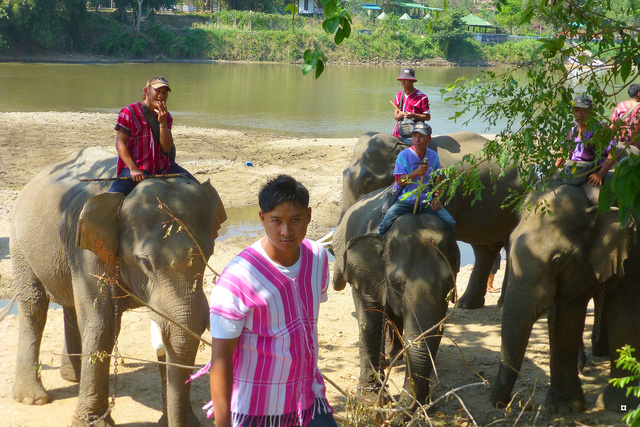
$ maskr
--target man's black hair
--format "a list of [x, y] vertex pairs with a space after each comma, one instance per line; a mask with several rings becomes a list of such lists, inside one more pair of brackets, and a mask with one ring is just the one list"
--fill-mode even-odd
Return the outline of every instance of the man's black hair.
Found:
[[306, 188], [292, 177], [288, 175], [282, 174], [268, 181], [261, 189], [259, 195], [259, 205], [262, 212], [266, 213], [271, 211], [281, 204], [288, 202], [295, 204], [305, 209], [309, 207], [309, 194]]
[[628, 89], [628, 93], [630, 98], [637, 98], [639, 93], [640, 93], [640, 84], [634, 84], [636, 83], [629, 85]]

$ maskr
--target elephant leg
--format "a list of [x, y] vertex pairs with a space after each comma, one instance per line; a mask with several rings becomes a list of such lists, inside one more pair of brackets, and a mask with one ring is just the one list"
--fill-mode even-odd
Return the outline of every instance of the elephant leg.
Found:
[[[620, 355], [616, 351], [626, 345], [636, 349], [633, 355], [637, 359], [640, 355], [637, 350], [640, 349], [640, 331], [638, 327], [640, 323], [640, 313], [638, 309], [640, 302], [640, 288], [631, 280], [625, 280], [625, 284], [618, 287], [612, 296], [608, 298], [606, 311], [608, 322], [608, 345], [610, 349], [610, 378], [617, 378], [630, 376], [632, 372], [617, 367], [615, 362]], [[624, 404], [628, 411], [640, 406], [640, 399], [633, 396], [626, 397], [627, 386], [637, 386], [639, 381], [635, 380], [623, 388], [618, 388], [609, 383], [598, 400], [598, 406], [620, 413]]]
[[548, 323], [550, 342], [550, 387], [545, 400], [545, 407], [555, 413], [567, 413], [580, 412], [586, 410], [586, 403], [578, 374], [578, 356], [582, 340], [587, 306], [589, 298], [583, 297], [567, 302], [557, 303], [548, 310]]
[[[118, 309], [118, 316], [116, 320], [116, 308], [117, 300], [99, 294], [91, 297], [81, 296], [76, 290], [75, 297], [79, 328], [82, 332], [82, 349], [81, 370], [79, 388], [79, 396], [74, 415], [74, 425], [92, 425], [95, 420], [102, 419], [98, 425], [113, 426], [114, 422], [110, 414], [108, 401], [109, 397], [109, 371], [111, 358], [107, 355], [112, 353], [119, 330], [119, 318], [121, 314]], [[78, 304], [85, 298], [89, 299], [82, 305]]]
[[608, 314], [609, 308], [609, 299], [604, 294], [604, 286], [601, 291], [594, 298], [594, 322], [591, 341], [592, 341], [592, 355], [595, 357], [602, 357], [609, 356], [609, 318]]
[[382, 370], [380, 362], [383, 342], [382, 337], [384, 316], [382, 305], [354, 287], [352, 287], [352, 293], [359, 326], [359, 343], [360, 368], [359, 388], [365, 392], [373, 392], [379, 389], [381, 384], [380, 377]]
[[472, 309], [484, 307], [487, 282], [491, 269], [503, 244], [496, 244], [494, 245], [472, 245], [475, 258], [475, 262], [466, 291], [458, 300], [457, 306], [461, 308]]
[[19, 291], [17, 302], [18, 306], [19, 333], [15, 380], [13, 384], [12, 393], [15, 400], [24, 404], [33, 405], [41, 405], [49, 402], [49, 396], [43, 386], [39, 373], [39, 353], [43, 331], [46, 322], [49, 298], [42, 284], [26, 266], [26, 262], [22, 258], [21, 254], [12, 247], [13, 269], [14, 279]]
[[[509, 280], [509, 258], [508, 255], [505, 259], [505, 265], [503, 281], [502, 282], [500, 296], [497, 302], [497, 307], [502, 307], [504, 303], [507, 288]], [[509, 253], [508, 246], [506, 249], [507, 254]]]
[[78, 326], [75, 308], [71, 307], [63, 307], [64, 319], [65, 341], [61, 358], [60, 374], [62, 378], [68, 381], [76, 383], [80, 381], [81, 363], [81, 356], [68, 356], [71, 354], [80, 354], [82, 351], [82, 346], [80, 332]]

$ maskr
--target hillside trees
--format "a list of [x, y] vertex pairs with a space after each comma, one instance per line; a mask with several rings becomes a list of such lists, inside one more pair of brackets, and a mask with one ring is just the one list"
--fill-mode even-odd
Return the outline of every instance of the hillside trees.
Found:
[[83, 23], [86, 10], [86, 2], [79, 0], [64, 0], [59, 3], [55, 0], [0, 0], [0, 8], [5, 16], [0, 21], [0, 35], [10, 44], [22, 44], [47, 48], [62, 44], [73, 50], [76, 43], [81, 36], [81, 27]]
[[131, 9], [132, 11], [132, 27], [135, 33], [139, 33], [142, 25], [142, 21], [148, 17], [151, 13], [164, 7], [168, 9], [172, 7], [173, 0], [116, 0], [115, 4], [119, 14], [123, 20], [126, 16], [126, 10]]

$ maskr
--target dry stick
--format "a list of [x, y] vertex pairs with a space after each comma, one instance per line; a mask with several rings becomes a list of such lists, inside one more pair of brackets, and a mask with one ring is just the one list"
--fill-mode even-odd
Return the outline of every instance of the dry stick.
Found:
[[176, 221], [179, 225], [178, 233], [183, 228], [187, 233], [196, 246], [199, 252], [199, 256], [204, 260], [205, 266], [215, 274], [216, 278], [220, 276], [208, 263], [204, 256], [202, 249], [195, 238], [191, 233], [188, 228], [181, 220], [174, 216], [169, 207], [165, 204], [158, 198], [157, 199], [159, 204], [158, 208], [157, 208], [159, 212], [164, 213], [170, 217], [172, 221]]
[[[420, 197], [421, 191], [417, 194], [417, 196], [413, 210], [413, 214], [415, 214], [417, 213], [420, 201]], [[418, 189], [420, 190], [422, 189], [420, 188], [423, 184], [424, 179], [425, 175], [422, 175], [419, 183]]]
[[[109, 181], [132, 180], [132, 177], [116, 177], [114, 178], [104, 178], [82, 179], [78, 180], [81, 182], [90, 182]], [[177, 173], [173, 174], [164, 174], [150, 175], [145, 177], [145, 179], [154, 178], [172, 178], [185, 176], [187, 174], [181, 173]]]

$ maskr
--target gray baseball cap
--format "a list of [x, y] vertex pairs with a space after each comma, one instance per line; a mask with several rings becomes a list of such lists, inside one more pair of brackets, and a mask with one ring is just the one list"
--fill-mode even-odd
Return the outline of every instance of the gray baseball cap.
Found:
[[412, 132], [412, 134], [416, 132], [426, 136], [431, 136], [432, 134], [432, 129], [429, 125], [424, 122], [416, 122], [416, 123]]

